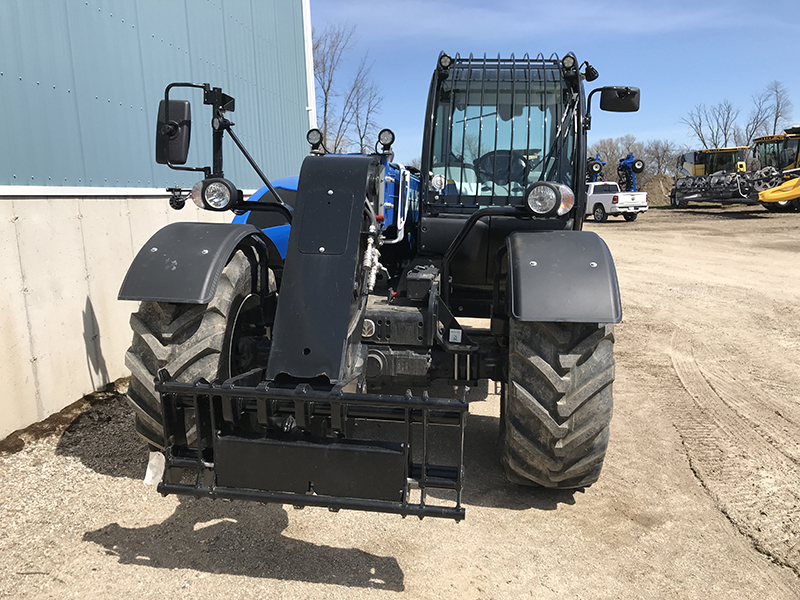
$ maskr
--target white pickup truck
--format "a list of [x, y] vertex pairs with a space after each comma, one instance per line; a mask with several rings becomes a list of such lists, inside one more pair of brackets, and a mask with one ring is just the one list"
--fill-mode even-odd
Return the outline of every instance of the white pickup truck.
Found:
[[625, 192], [621, 191], [618, 184], [614, 182], [599, 181], [587, 184], [587, 194], [586, 215], [592, 215], [596, 222], [605, 222], [608, 216], [623, 216], [626, 221], [634, 221], [640, 213], [648, 210], [647, 197], [647, 192]]

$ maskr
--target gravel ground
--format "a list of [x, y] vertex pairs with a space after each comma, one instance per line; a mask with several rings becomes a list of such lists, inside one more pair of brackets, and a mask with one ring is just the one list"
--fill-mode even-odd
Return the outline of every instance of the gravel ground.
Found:
[[475, 393], [467, 428], [465, 503], [468, 517], [461, 523], [346, 511], [333, 514], [321, 509], [164, 497], [142, 482], [148, 453], [134, 433], [119, 381], [116, 388], [87, 397], [47, 420], [0, 442], [0, 476], [4, 484], [0, 502], [0, 598], [209, 598], [374, 598], [378, 597], [459, 598], [800, 598], [800, 295], [800, 215], [771, 215], [759, 207], [704, 207], [686, 210], [651, 210], [632, 224], [620, 220], [586, 226], [606, 239], [617, 262], [626, 319], [616, 329], [617, 374], [612, 439], [601, 481], [585, 491], [551, 492], [519, 488], [503, 481], [497, 452], [498, 400], [492, 385]]

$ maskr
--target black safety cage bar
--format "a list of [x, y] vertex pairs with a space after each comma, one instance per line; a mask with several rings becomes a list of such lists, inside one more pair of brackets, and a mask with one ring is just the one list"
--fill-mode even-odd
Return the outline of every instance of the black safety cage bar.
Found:
[[[254, 370], [221, 383], [201, 380], [192, 384], [174, 382], [163, 369], [155, 386], [161, 397], [166, 441], [164, 478], [158, 487], [158, 492], [290, 504], [298, 507], [317, 506], [336, 511], [342, 508], [408, 515], [463, 519], [465, 512], [461, 504], [463, 480], [464, 434], [468, 405], [465, 398], [437, 398], [426, 395], [389, 395], [315, 390], [308, 384], [301, 384], [292, 389], [275, 388], [265, 381], [254, 386], [248, 384], [263, 377], [263, 369]], [[303, 492], [253, 488], [240, 485], [219, 485], [215, 461], [215, 448], [234, 444], [247, 448], [245, 455], [257, 457], [240, 468], [247, 478], [265, 464], [258, 462], [258, 449], [262, 443], [282, 443], [291, 448], [290, 461], [303, 452], [311, 452], [315, 458], [327, 459], [326, 452], [341, 451], [350, 456], [359, 455], [360, 474], [367, 488], [383, 474], [376, 471], [387, 464], [379, 462], [370, 470], [370, 443], [381, 445], [379, 440], [342, 440], [346, 420], [355, 419], [401, 423], [405, 426], [404, 440], [395, 448], [398, 481], [402, 481], [401, 499], [397, 501], [316, 492], [313, 488]], [[290, 439], [285, 435], [265, 433], [247, 438], [236, 432], [235, 423], [247, 413], [255, 416], [259, 424], [266, 425], [274, 417], [292, 417], [297, 427], [305, 433], [312, 419], [326, 419], [336, 437], [321, 439], [312, 436]], [[453, 427], [459, 439], [456, 464], [444, 465], [431, 463], [430, 426]], [[428, 489], [452, 490], [455, 494], [454, 507], [426, 503]], [[186, 409], [190, 409], [197, 435], [191, 443], [188, 439]], [[420, 462], [414, 462], [415, 442], [421, 436]], [[411, 502], [412, 488], [419, 487], [419, 502]], [[422, 427], [416, 436], [412, 434], [412, 424]], [[236, 479], [237, 474], [227, 473], [226, 480]], [[294, 467], [290, 464], [283, 467], [291, 471]]]
[[[550, 123], [546, 105], [541, 106], [544, 120], [543, 129], [551, 128], [551, 139], [555, 140], [560, 125], [574, 132], [576, 138], [581, 138], [579, 124], [582, 100], [579, 85], [573, 90], [561, 74], [562, 68], [561, 61], [555, 53], [546, 59], [541, 53], [532, 59], [527, 53], [521, 58], [517, 58], [512, 54], [510, 58], [475, 57], [471, 53], [467, 59], [456, 54], [451, 66], [445, 71], [438, 69], [434, 76], [429, 96], [428, 117], [423, 145], [423, 188], [429, 190], [425, 208], [437, 212], [469, 213], [483, 206], [492, 205], [496, 206], [519, 205], [523, 204], [523, 194], [513, 195], [499, 195], [495, 193], [495, 182], [491, 181], [491, 195], [447, 194], [443, 191], [431, 191], [430, 181], [433, 164], [434, 140], [440, 92], [443, 82], [449, 79], [466, 81], [467, 96], [471, 95], [470, 82], [477, 81], [480, 73], [480, 104], [481, 110], [477, 144], [479, 154], [482, 147], [483, 128], [482, 124], [484, 117], [483, 110], [488, 81], [490, 86], [495, 86], [499, 104], [499, 85], [504, 82], [511, 82], [511, 115], [515, 115], [517, 107], [517, 91], [523, 91], [527, 100], [525, 105], [530, 107], [534, 83], [541, 84], [536, 90], [546, 103], [548, 93], [565, 91], [570, 97], [564, 97], [558, 105], [560, 114], [554, 115], [556, 122]], [[453, 121], [456, 93], [451, 93], [449, 102], [447, 127], [441, 128], [449, 138], [443, 144], [445, 155], [445, 173], [450, 164]], [[554, 149], [552, 144], [539, 150], [543, 155], [543, 174], [547, 169], [548, 154]], [[528, 110], [526, 149], [531, 147], [531, 114]], [[460, 168], [461, 180], [457, 182], [459, 191], [464, 187], [464, 169]], [[465, 141], [467, 121], [466, 114], [462, 127], [462, 145]], [[512, 151], [514, 146], [514, 128], [512, 125], [510, 144]], [[558, 160], [572, 162], [573, 158], [568, 156], [559, 156]], [[494, 131], [494, 146], [497, 151], [497, 124]], [[579, 139], [574, 139], [573, 154], [578, 150]], [[564, 122], [570, 113], [574, 116], [574, 123]], [[495, 153], [493, 169], [497, 170], [498, 160]], [[583, 180], [575, 179], [571, 186], [576, 187]], [[498, 109], [494, 116], [495, 121], [500, 118]], [[526, 71], [528, 75], [519, 77], [518, 73]], [[486, 76], [492, 72], [496, 73], [496, 77]], [[511, 162], [509, 155], [509, 171]], [[563, 166], [557, 169], [563, 171]]]

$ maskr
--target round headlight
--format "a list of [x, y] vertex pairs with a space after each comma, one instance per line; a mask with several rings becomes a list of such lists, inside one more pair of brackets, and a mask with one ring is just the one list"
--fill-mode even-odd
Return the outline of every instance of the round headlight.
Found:
[[231, 202], [232, 198], [231, 190], [224, 183], [217, 181], [210, 183], [205, 187], [203, 194], [206, 204], [213, 209], [222, 210], [226, 209]]
[[550, 213], [556, 205], [558, 201], [556, 190], [547, 184], [533, 186], [528, 192], [526, 196], [527, 207], [533, 212], [540, 215], [544, 215]]
[[199, 207], [207, 210], [218, 211], [223, 211], [229, 209], [235, 205], [237, 201], [241, 201], [241, 192], [229, 181], [223, 178], [215, 178], [201, 181], [195, 184], [192, 189], [191, 196], [194, 203]]
[[314, 146], [318, 146], [322, 141], [322, 133], [319, 129], [313, 128], [307, 132], [307, 141], [310, 145]]
[[431, 180], [431, 184], [433, 188], [440, 191], [445, 189], [446, 181], [444, 174], [435, 174]]
[[561, 216], [566, 214], [573, 208], [575, 201], [575, 195], [572, 189], [563, 184], [554, 182], [538, 182], [531, 185], [527, 190], [525, 196], [527, 208], [533, 213], [540, 216]]
[[562, 64], [565, 69], [571, 69], [575, 66], [576, 62], [574, 55], [568, 54], [562, 60]]
[[449, 69], [452, 63], [452, 59], [449, 55], [445, 54], [442, 54], [439, 59], [439, 66], [443, 69]]

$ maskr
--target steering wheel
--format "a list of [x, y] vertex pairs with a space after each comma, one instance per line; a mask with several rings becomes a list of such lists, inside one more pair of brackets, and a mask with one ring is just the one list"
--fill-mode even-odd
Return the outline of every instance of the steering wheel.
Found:
[[478, 174], [479, 182], [486, 182], [491, 181], [498, 185], [508, 185], [512, 182], [516, 182], [521, 185], [525, 185], [526, 176], [532, 165], [525, 157], [521, 150], [496, 150], [485, 154], [475, 160], [475, 167]]

